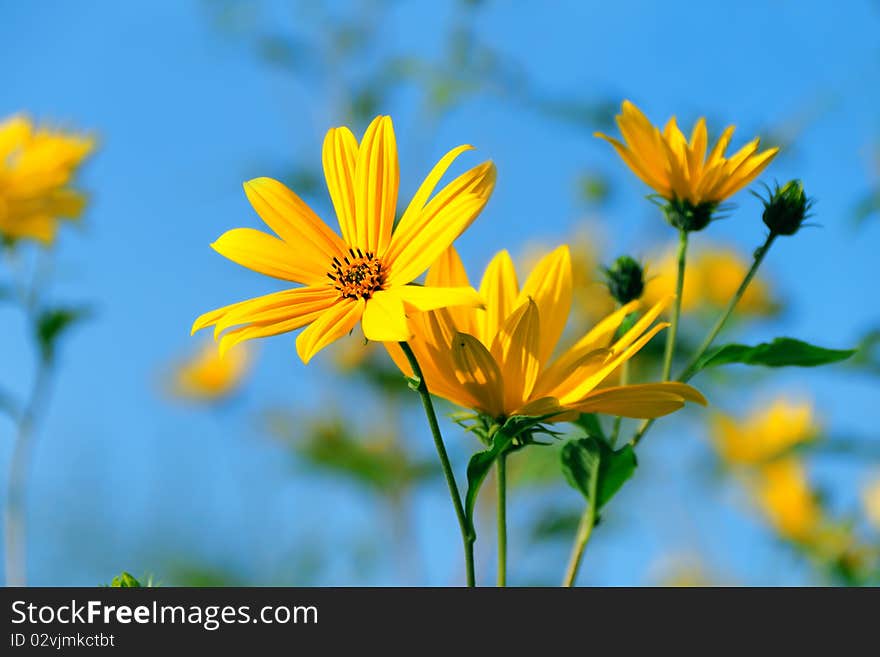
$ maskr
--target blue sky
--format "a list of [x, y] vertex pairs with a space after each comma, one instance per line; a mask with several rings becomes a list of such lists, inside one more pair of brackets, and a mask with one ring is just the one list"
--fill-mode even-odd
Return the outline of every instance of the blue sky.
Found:
[[[351, 490], [324, 479], [299, 475], [259, 428], [256, 413], [267, 405], [301, 408], [328, 402], [351, 404], [321, 361], [306, 370], [295, 356], [292, 335], [263, 341], [258, 371], [243, 398], [213, 413], [169, 403], [158, 391], [163, 364], [193, 347], [188, 328], [197, 313], [277, 288], [274, 283], [225, 261], [207, 245], [227, 228], [258, 225], [240, 184], [294, 158], [318, 163], [323, 132], [342, 118], [326, 91], [345, 81], [298, 78], [264, 65], [240, 36], [213, 27], [205, 2], [123, 3], [107, 2], [6, 3], [0, 11], [0, 40], [8, 68], [0, 92], [0, 117], [22, 110], [49, 121], [95, 130], [103, 144], [81, 179], [95, 196], [83, 227], [64, 230], [57, 251], [57, 300], [89, 302], [97, 316], [67, 340], [51, 406], [34, 453], [29, 506], [32, 583], [86, 584], [107, 580], [119, 570], [147, 571], [160, 548], [192, 553], [210, 563], [229, 565], [257, 584], [271, 582], [309, 536], [344, 541], [350, 526], [370, 531], [376, 519]], [[768, 256], [767, 275], [790, 302], [787, 315], [745, 337], [788, 334], [829, 346], [847, 346], [880, 321], [874, 284], [880, 221], [852, 228], [852, 207], [872, 182], [872, 150], [880, 139], [880, 8], [876, 3], [772, 2], [569, 2], [549, 12], [546, 3], [489, 3], [476, 14], [475, 30], [485, 42], [519, 64], [540, 97], [631, 98], [658, 122], [675, 113], [687, 125], [698, 115], [739, 125], [739, 144], [760, 128], [802, 122], [791, 155], [774, 163], [765, 178], [801, 177], [817, 204], [818, 227], [781, 242]], [[610, 251], [643, 253], [671, 235], [635, 178], [590, 131], [541, 117], [524, 104], [498, 95], [477, 95], [424, 131], [414, 92], [396, 95], [382, 111], [393, 115], [401, 152], [403, 198], [448, 148], [466, 141], [479, 147], [467, 164], [492, 157], [500, 172], [492, 203], [459, 244], [466, 263], [476, 273], [501, 245], [516, 251], [529, 241], [562, 242], [585, 211], [572, 192], [579, 172], [591, 168], [614, 174], [615, 194], [602, 213]], [[698, 543], [736, 578], [771, 583], [804, 581], [795, 561], [772, 545], [756, 524], [745, 522], [728, 490], [696, 502], [686, 476], [699, 462], [700, 436], [682, 436], [679, 459], [677, 437], [658, 434], [643, 454], [639, 485], [624, 492], [617, 531], [598, 534], [587, 582], [632, 584], [646, 581], [657, 555]], [[736, 395], [736, 411], [764, 393], [794, 388], [813, 397], [827, 422], [842, 433], [875, 433], [876, 380], [833, 372], [783, 372], [764, 387]], [[455, 17], [451, 3], [397, 3], [383, 18], [380, 51], [433, 57], [441, 53], [443, 29]], [[431, 584], [455, 578], [456, 533], [441, 489], [420, 494], [415, 509]], [[746, 253], [762, 240], [758, 201], [742, 193], [732, 218], [711, 227], [712, 242], [730, 242]], [[3, 309], [2, 381], [24, 390], [31, 359], [17, 314]], [[281, 3], [259, 3], [259, 9], [241, 14], [260, 29], [295, 33], [302, 27]], [[324, 583], [345, 583], [353, 566], [336, 563]], [[828, 465], [830, 481], [853, 486], [850, 469]], [[11, 432], [1, 424], [0, 465], [6, 470]], [[318, 196], [314, 205], [329, 218], [327, 198]], [[346, 16], [352, 7], [338, 2], [335, 12]]]

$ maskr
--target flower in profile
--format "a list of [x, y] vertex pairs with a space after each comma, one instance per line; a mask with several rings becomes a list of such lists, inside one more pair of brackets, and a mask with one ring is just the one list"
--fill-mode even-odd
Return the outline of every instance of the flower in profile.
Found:
[[171, 385], [171, 393], [182, 398], [203, 401], [215, 401], [227, 397], [239, 388], [249, 368], [252, 358], [251, 352], [246, 345], [239, 345], [221, 355], [211, 342], [207, 342], [193, 356], [179, 364], [174, 370]]
[[80, 216], [87, 202], [84, 194], [71, 186], [77, 168], [96, 146], [92, 137], [37, 126], [27, 117], [19, 115], [0, 122], [0, 235], [9, 240], [30, 239], [48, 245], [54, 241], [60, 219], [74, 219]]
[[[681, 303], [682, 312], [689, 313], [709, 308], [721, 308], [727, 304], [739, 286], [750, 266], [747, 260], [734, 250], [724, 247], [706, 247], [696, 252], [690, 260], [684, 282]], [[674, 250], [669, 250], [648, 265], [646, 275], [646, 286], [644, 297], [647, 304], [652, 304], [675, 291], [677, 275], [677, 264]], [[766, 281], [757, 276], [745, 291], [737, 306], [737, 313], [750, 316], [768, 316], [777, 311], [778, 306]]]
[[753, 483], [753, 494], [758, 505], [776, 531], [786, 538], [803, 543], [814, 542], [823, 526], [823, 514], [815, 495], [810, 487], [805, 467], [801, 461], [792, 457], [786, 457], [761, 466]]
[[[681, 383], [653, 383], [622, 386], [599, 387], [624, 362], [632, 358], [655, 335], [668, 324], [654, 322], [671, 299], [666, 299], [649, 309], [624, 335], [614, 337], [624, 318], [638, 308], [638, 302], [629, 303], [605, 318], [564, 352], [553, 358], [554, 351], [565, 327], [572, 302], [572, 273], [568, 246], [561, 246], [539, 261], [520, 289], [512, 260], [506, 251], [499, 252], [488, 265], [479, 289], [486, 303], [485, 309], [460, 307], [416, 314], [410, 321], [415, 335], [410, 344], [420, 364], [429, 390], [460, 406], [474, 410], [498, 422], [513, 416], [553, 416], [547, 421], [562, 421], [580, 412], [596, 412], [636, 418], [658, 417], [676, 411], [689, 401], [705, 404], [705, 399], [696, 389]], [[429, 271], [428, 284], [459, 286], [469, 286], [467, 275], [455, 250], [451, 247]], [[413, 374], [398, 344], [386, 344], [394, 360], [405, 375]]]
[[745, 419], [738, 419], [720, 413], [713, 416], [711, 422], [711, 436], [719, 454], [726, 463], [734, 465], [754, 465], [767, 462], [783, 456], [793, 448], [812, 440], [818, 435], [819, 428], [810, 403], [778, 398], [768, 404], [755, 408]]
[[670, 223], [684, 230], [700, 230], [706, 226], [718, 205], [751, 183], [764, 169], [777, 154], [779, 148], [772, 148], [759, 152], [759, 139], [754, 139], [728, 158], [725, 154], [734, 131], [734, 126], [728, 126], [708, 153], [708, 134], [705, 118], [700, 118], [694, 126], [689, 141], [681, 132], [674, 116], [667, 122], [661, 133], [631, 101], [624, 100], [621, 112], [616, 118], [624, 142], [597, 132], [596, 136], [607, 140], [633, 172], [667, 202], [666, 213]]
[[211, 247], [230, 260], [261, 273], [302, 285], [297, 287], [226, 306], [199, 316], [193, 326], [193, 332], [213, 325], [222, 352], [241, 341], [289, 332], [308, 325], [296, 339], [297, 353], [305, 364], [325, 346], [351, 331], [360, 322], [366, 339], [377, 341], [403, 341], [410, 338], [406, 312], [460, 305], [480, 305], [481, 299], [472, 287], [428, 287], [410, 284], [473, 222], [485, 205], [494, 187], [495, 169], [491, 161], [480, 164], [453, 180], [432, 197], [435, 187], [454, 160], [472, 146], [459, 146], [443, 156], [424, 180], [395, 226], [399, 179], [397, 149], [391, 118], [381, 115], [372, 121], [360, 144], [346, 126], [329, 130], [323, 143], [323, 166], [329, 192], [340, 225], [341, 236], [325, 224], [295, 193], [278, 181], [263, 177], [244, 183], [245, 193], [256, 211], [278, 237], [250, 228], [236, 228], [223, 234]]

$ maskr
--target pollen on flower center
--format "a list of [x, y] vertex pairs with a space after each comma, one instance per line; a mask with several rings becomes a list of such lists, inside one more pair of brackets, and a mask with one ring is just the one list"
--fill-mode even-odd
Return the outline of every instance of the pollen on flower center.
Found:
[[343, 257], [342, 261], [334, 257], [331, 271], [327, 274], [341, 298], [359, 299], [357, 298], [369, 299], [374, 292], [382, 289], [385, 283], [386, 272], [381, 261], [371, 252], [365, 252], [359, 249], [349, 249], [348, 255]]

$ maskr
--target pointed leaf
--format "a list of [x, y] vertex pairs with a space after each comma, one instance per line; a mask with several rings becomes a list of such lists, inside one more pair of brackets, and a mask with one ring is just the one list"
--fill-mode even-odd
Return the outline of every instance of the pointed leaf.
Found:
[[811, 367], [845, 360], [854, 354], [856, 350], [841, 350], [824, 348], [791, 338], [781, 337], [769, 343], [762, 343], [755, 346], [732, 344], [720, 346], [706, 353], [696, 364], [693, 369], [694, 373], [706, 368], [732, 363], [778, 367], [788, 366]]
[[617, 451], [612, 450], [604, 441], [593, 437], [570, 440], [563, 448], [561, 455], [563, 472], [570, 485], [580, 492], [597, 513], [616, 493], [621, 487], [634, 473], [637, 463], [633, 449], [628, 445]]

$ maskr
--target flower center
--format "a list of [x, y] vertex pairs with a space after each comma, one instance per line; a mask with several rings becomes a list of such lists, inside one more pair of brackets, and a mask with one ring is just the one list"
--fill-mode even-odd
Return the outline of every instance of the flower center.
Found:
[[370, 252], [363, 253], [361, 249], [349, 249], [349, 255], [345, 256], [341, 261], [334, 257], [331, 271], [327, 274], [341, 298], [364, 299], [369, 299], [373, 293], [384, 288], [386, 273], [381, 262]]

